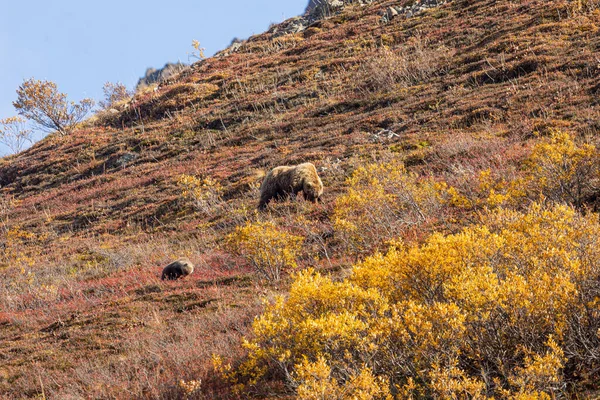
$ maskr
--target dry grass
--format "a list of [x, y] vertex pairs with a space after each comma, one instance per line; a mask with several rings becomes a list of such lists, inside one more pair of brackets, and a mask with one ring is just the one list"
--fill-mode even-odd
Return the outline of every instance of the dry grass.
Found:
[[[243, 260], [224, 251], [223, 239], [237, 227], [256, 220], [257, 189], [262, 172], [278, 165], [314, 162], [325, 184], [324, 205], [313, 205], [302, 201], [274, 203], [262, 218], [272, 219], [280, 229], [306, 237], [297, 264], [330, 271], [345, 270], [349, 256], [331, 220], [336, 199], [346, 191], [345, 178], [362, 165], [398, 156], [414, 176], [445, 181], [466, 193], [475, 188], [479, 171], [490, 168], [505, 176], [519, 175], [519, 166], [540, 136], [558, 127], [598, 142], [600, 107], [597, 99], [600, 92], [597, 27], [600, 22], [596, 3], [560, 0], [526, 2], [479, 0], [472, 2], [455, 1], [410, 19], [399, 18], [380, 26], [378, 12], [397, 2], [381, 1], [366, 7], [351, 7], [344, 14], [315, 24], [305, 33], [273, 40], [270, 33], [257, 35], [235, 54], [205, 60], [170, 82], [135, 95], [128, 108], [86, 125], [68, 137], [50, 136], [19, 155], [0, 160], [0, 246], [6, 246], [8, 231], [17, 227], [32, 235], [10, 245], [25, 258], [0, 261], [0, 398], [39, 397], [42, 381], [47, 398], [183, 398], [178, 380], [202, 380], [206, 385], [196, 398], [226, 398], [231, 395], [221, 381], [210, 379], [209, 353], [216, 352], [235, 359], [242, 351], [234, 344], [260, 309], [258, 298], [286, 288], [285, 275], [280, 288], [240, 279], [229, 285], [203, 282], [250, 273]], [[212, 178], [223, 188], [218, 206], [197, 211], [184, 200], [176, 179], [182, 175]], [[466, 213], [443, 211], [433, 224], [417, 225], [405, 239], [419, 241], [432, 229], [454, 231], [470, 221]], [[165, 284], [157, 280], [162, 266], [177, 256], [189, 256], [198, 268], [189, 280]], [[395, 133], [388, 138], [377, 134], [385, 130]], [[273, 392], [286, 392], [274, 381]]]

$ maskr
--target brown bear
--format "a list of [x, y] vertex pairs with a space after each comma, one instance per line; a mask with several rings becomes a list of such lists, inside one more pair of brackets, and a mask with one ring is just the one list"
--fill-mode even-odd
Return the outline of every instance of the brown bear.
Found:
[[296, 195], [302, 190], [305, 199], [314, 202], [320, 201], [323, 191], [323, 184], [317, 173], [315, 166], [311, 163], [304, 163], [296, 166], [278, 166], [271, 170], [265, 177], [260, 188], [260, 200], [258, 208], [263, 210], [272, 198], [279, 200], [292, 195]]
[[190, 275], [194, 271], [194, 266], [189, 259], [185, 258], [181, 258], [167, 265], [163, 270], [161, 280], [173, 280]]

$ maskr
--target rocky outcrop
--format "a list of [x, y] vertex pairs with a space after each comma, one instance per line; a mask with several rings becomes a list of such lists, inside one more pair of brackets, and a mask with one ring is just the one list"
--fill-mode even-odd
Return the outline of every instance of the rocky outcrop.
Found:
[[268, 32], [273, 34], [274, 38], [288, 34], [292, 34], [304, 31], [310, 24], [337, 14], [347, 5], [354, 4], [366, 5], [371, 3], [376, 0], [310, 0], [306, 9], [304, 15], [286, 20], [280, 24], [275, 25], [270, 28]]
[[[269, 32], [273, 33], [275, 37], [287, 34], [291, 34], [303, 31], [311, 24], [322, 19], [338, 14], [346, 5], [357, 4], [362, 6], [370, 4], [377, 0], [310, 0], [303, 16], [290, 19], [271, 28]], [[409, 18], [427, 9], [443, 5], [451, 0], [418, 0], [413, 3], [404, 7], [398, 6], [391, 6], [382, 12], [381, 23], [387, 23], [399, 15]]]
[[299, 16], [287, 20], [279, 24], [275, 25], [270, 28], [268, 32], [273, 34], [274, 38], [289, 34], [293, 34], [298, 33], [304, 31], [308, 27], [310, 23], [308, 19], [304, 16]]
[[245, 41], [236, 37], [234, 38], [233, 38], [228, 47], [220, 51], [218, 51], [215, 55], [215, 57], [221, 57], [229, 55], [236, 52], [241, 49]]
[[174, 76], [189, 68], [190, 67], [186, 65], [181, 63], [167, 63], [164, 67], [160, 69], [150, 68], [147, 69], [144, 77], [140, 78], [136, 86], [136, 91], [142, 89], [155, 83], [161, 83]]
[[401, 7], [399, 6], [391, 6], [381, 13], [382, 17], [381, 18], [381, 23], [387, 23], [399, 16], [404, 16], [405, 18], [409, 18], [414, 16], [428, 9], [440, 6], [450, 1], [451, 0], [419, 0], [408, 6]]
[[[374, 2], [377, 0], [309, 0], [304, 15], [288, 19], [279, 24], [272, 25], [268, 31], [275, 38], [289, 34], [293, 34], [301, 32], [317, 21], [324, 19], [337, 14], [342, 11], [344, 7], [353, 4], [364, 6]], [[444, 4], [452, 0], [417, 0], [413, 4], [402, 7], [400, 6], [391, 6], [381, 12], [381, 23], [388, 23], [398, 16], [409, 18], [418, 14], [427, 9], [436, 7]], [[225, 56], [235, 52], [242, 48], [244, 42], [237, 39], [233, 40], [229, 47], [217, 53], [216, 56]]]
[[366, 5], [371, 3], [375, 0], [310, 0], [305, 11], [304, 16], [311, 22], [326, 18], [337, 13], [347, 5], [354, 4]]

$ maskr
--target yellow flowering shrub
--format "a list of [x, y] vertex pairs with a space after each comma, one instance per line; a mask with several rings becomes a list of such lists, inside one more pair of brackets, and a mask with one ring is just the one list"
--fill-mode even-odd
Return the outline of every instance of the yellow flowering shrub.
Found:
[[297, 267], [296, 260], [303, 241], [303, 237], [290, 234], [280, 230], [271, 221], [253, 223], [249, 222], [244, 226], [236, 227], [235, 231], [227, 236], [227, 241], [230, 248], [236, 253], [243, 256], [255, 270], [268, 280], [274, 281], [278, 281], [281, 277], [282, 272], [286, 269], [292, 269]]
[[401, 162], [393, 161], [388, 163], [378, 164], [377, 163], [358, 168], [346, 182], [348, 187], [347, 192], [336, 200], [333, 219], [336, 233], [347, 246], [349, 251], [354, 254], [370, 253], [386, 241], [398, 236], [406, 229], [427, 222], [438, 215], [441, 208], [441, 200], [436, 184], [429, 179], [420, 179], [416, 175], [408, 173]]
[[518, 179], [510, 180], [506, 180], [504, 176], [493, 172], [490, 168], [479, 172], [473, 179], [469, 179], [468, 183], [462, 185], [460, 189], [442, 182], [438, 186], [443, 195], [445, 203], [450, 206], [468, 210], [493, 209], [499, 207], [518, 206], [522, 201], [526, 194], [523, 180]]
[[506, 179], [503, 175], [493, 173], [490, 169], [479, 172], [475, 180], [476, 184], [459, 189], [442, 183], [440, 185], [446, 201], [450, 206], [471, 210], [489, 209], [499, 207], [520, 207], [527, 199], [535, 201], [550, 201], [557, 203], [570, 204], [578, 208], [582, 207], [588, 199], [592, 198], [600, 182], [600, 158], [596, 147], [590, 144], [578, 144], [570, 134], [555, 130], [549, 137], [544, 139], [534, 146], [530, 155], [523, 163], [521, 176], [514, 179]]
[[253, 324], [253, 336], [244, 342], [249, 357], [229, 377], [248, 384], [258, 384], [264, 375], [281, 377], [304, 399], [329, 398], [383, 399], [392, 396], [399, 398], [552, 398], [566, 395], [567, 383], [577, 386], [579, 378], [600, 368], [600, 224], [596, 215], [583, 216], [569, 206], [557, 205], [547, 209], [535, 203], [525, 213], [498, 208], [483, 219], [482, 223], [452, 235], [433, 234], [422, 244], [405, 245], [399, 242], [385, 254], [377, 254], [356, 265], [347, 279], [335, 280], [311, 270], [297, 272], [288, 296], [277, 298]]
[[314, 362], [310, 362], [306, 359], [296, 367], [297, 380], [302, 383], [297, 388], [298, 399], [305, 400], [318, 400], [325, 399], [338, 400], [353, 399], [360, 400], [383, 399], [393, 399], [388, 388], [389, 384], [381, 377], [375, 377], [369, 368], [363, 367], [361, 370], [351, 374], [343, 384], [339, 385], [337, 381], [332, 375], [332, 371], [325, 358], [320, 357]]
[[533, 197], [541, 195], [552, 201], [571, 204], [577, 207], [581, 207], [586, 199], [598, 186], [600, 175], [600, 158], [596, 146], [589, 144], [578, 144], [567, 132], [554, 131], [551, 136], [535, 146], [526, 166], [527, 173], [522, 185], [526, 187]]
[[194, 176], [182, 174], [178, 178], [177, 182], [181, 189], [183, 198], [190, 200], [198, 211], [208, 214], [222, 202], [222, 197], [223, 189], [219, 182], [209, 177], [202, 179], [200, 179]]
[[178, 385], [179, 389], [183, 392], [185, 400], [186, 399], [188, 399], [202, 388], [202, 385], [201, 380], [193, 380], [187, 381], [183, 380], [179, 380]]

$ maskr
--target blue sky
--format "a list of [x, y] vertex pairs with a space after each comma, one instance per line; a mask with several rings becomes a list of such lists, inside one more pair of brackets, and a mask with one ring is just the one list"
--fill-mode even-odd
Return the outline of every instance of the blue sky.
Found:
[[[0, 119], [16, 115], [12, 103], [16, 98], [15, 91], [24, 79], [33, 78], [53, 81], [74, 101], [88, 96], [101, 101], [103, 84], [108, 81], [124, 83], [128, 88], [132, 88], [148, 67], [161, 68], [166, 62], [187, 61], [193, 39], [199, 40], [209, 56], [226, 47], [234, 37], [246, 38], [251, 35], [265, 31], [271, 22], [279, 22], [302, 13], [309, 0], [257, 0], [253, 1], [235, 0], [207, 1], [180, 0], [164, 1], [114, 0], [92, 1], [70, 0], [17, 0], [4, 3], [0, 15]], [[0, 156], [7, 153], [7, 149], [0, 144]]]

